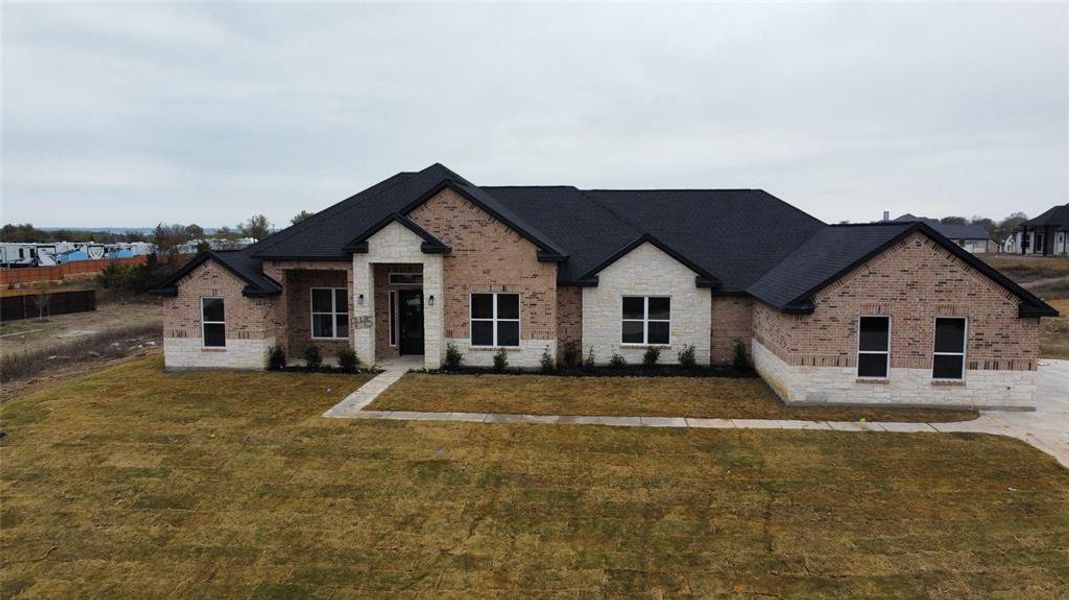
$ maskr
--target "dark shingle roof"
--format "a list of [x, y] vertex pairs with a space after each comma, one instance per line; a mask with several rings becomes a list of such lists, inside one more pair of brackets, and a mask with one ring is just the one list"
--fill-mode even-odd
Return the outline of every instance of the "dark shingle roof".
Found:
[[1069, 204], [1055, 206], [1036, 217], [1023, 223], [1022, 226], [1069, 226]]
[[914, 227], [914, 223], [908, 222], [898, 223], [890, 222], [885, 224], [871, 225], [838, 225], [823, 228], [802, 244], [792, 253], [750, 286], [747, 290], [751, 295], [781, 310], [795, 310], [803, 312], [811, 307], [806, 304], [814, 289], [843, 271], [857, 264], [874, 251], [883, 248]]
[[1021, 300], [1020, 317], [1057, 316], [1058, 312], [1044, 302], [944, 236], [924, 222], [887, 222], [851, 225], [826, 226], [746, 290], [756, 298], [786, 312], [807, 313], [813, 310], [812, 300], [814, 294], [855, 268], [913, 232], [920, 231], [978, 271], [1016, 295]]
[[948, 240], [924, 219], [904, 214], [901, 221], [865, 226], [830, 226], [761, 190], [581, 190], [568, 186], [476, 186], [438, 163], [418, 172], [402, 172], [241, 251], [206, 253], [164, 285], [160, 293], [174, 293], [177, 279], [205, 260], [216, 259], [248, 284], [245, 295], [279, 294], [280, 286], [261, 272], [261, 260], [350, 260], [352, 253], [363, 251], [366, 238], [389, 222], [399, 222], [424, 238], [424, 252], [449, 252], [449, 247], [411, 221], [406, 215], [430, 197], [449, 187], [537, 245], [539, 260], [559, 262], [558, 283], [593, 285], [596, 272], [642, 242], [653, 243], [696, 272], [696, 284], [714, 288], [717, 293], [750, 294], [782, 310], [805, 311], [811, 294], [914, 229], [923, 230], [970, 264], [1022, 298], [1022, 313], [1049, 314], [1054, 310]]
[[262, 272], [262, 260], [250, 256], [250, 246], [241, 250], [223, 251], [211, 251], [205, 252], [196, 257], [176, 272], [154, 292], [163, 295], [177, 295], [177, 282], [193, 270], [208, 260], [214, 260], [247, 284], [243, 291], [244, 295], [252, 297], [278, 295], [281, 291], [281, 285]]
[[690, 259], [717, 278], [723, 292], [741, 292], [818, 231], [825, 227], [824, 223], [762, 190], [592, 190], [585, 194], [642, 233], [649, 233]]
[[893, 220], [893, 222], [899, 223], [922, 222], [934, 229], [946, 237], [953, 240], [986, 240], [991, 237], [986, 228], [979, 224], [970, 223], [962, 224], [944, 224], [936, 219], [925, 217], [918, 217], [907, 213]]

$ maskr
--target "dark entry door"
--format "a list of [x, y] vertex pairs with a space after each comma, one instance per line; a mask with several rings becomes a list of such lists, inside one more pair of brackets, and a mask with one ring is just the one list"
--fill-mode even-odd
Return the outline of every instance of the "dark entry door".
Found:
[[399, 350], [401, 355], [424, 355], [424, 334], [422, 290], [399, 290], [400, 320], [400, 339]]

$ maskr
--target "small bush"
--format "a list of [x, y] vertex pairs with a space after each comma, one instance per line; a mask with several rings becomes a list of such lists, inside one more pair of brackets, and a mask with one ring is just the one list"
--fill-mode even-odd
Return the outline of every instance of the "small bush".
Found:
[[284, 349], [280, 346], [274, 345], [269, 350], [268, 355], [267, 366], [268, 370], [283, 370], [286, 365], [286, 358]]
[[626, 367], [627, 363], [624, 357], [614, 351], [610, 360], [609, 364], [611, 368], [617, 369], [621, 369]]
[[739, 370], [745, 370], [749, 368], [749, 363], [745, 347], [741, 340], [736, 340], [734, 350], [733, 367]]
[[541, 370], [544, 373], [551, 373], [555, 371], [555, 366], [553, 358], [550, 354], [548, 345], [544, 351], [542, 355], [540, 360]]
[[588, 354], [584, 362], [584, 366], [588, 368], [592, 368], [596, 365], [595, 358], [595, 353], [592, 345], [589, 350]]
[[495, 353], [493, 357], [493, 367], [495, 371], [502, 372], [506, 370], [509, 363], [507, 351], [502, 348]]
[[563, 346], [561, 363], [567, 368], [573, 368], [579, 365], [581, 359], [579, 346], [573, 341], [568, 341]]
[[303, 355], [307, 368], [311, 370], [316, 370], [320, 368], [322, 364], [322, 357], [319, 348], [313, 345], [310, 345], [305, 348]]
[[652, 346], [648, 347], [643, 357], [643, 365], [647, 367], [652, 367], [656, 366], [660, 356], [661, 351], [660, 347]]
[[677, 353], [678, 361], [682, 368], [687, 369], [692, 369], [696, 366], [695, 347], [694, 345], [687, 345]]
[[339, 350], [336, 355], [339, 367], [346, 372], [355, 372], [359, 366], [359, 359], [355, 350], [348, 347], [346, 347]]
[[462, 362], [462, 354], [454, 342], [448, 342], [443, 367], [446, 370], [457, 370], [460, 366]]

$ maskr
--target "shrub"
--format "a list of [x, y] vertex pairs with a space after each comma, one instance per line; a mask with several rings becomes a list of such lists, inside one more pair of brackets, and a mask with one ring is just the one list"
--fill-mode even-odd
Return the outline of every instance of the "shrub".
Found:
[[677, 353], [678, 361], [681, 366], [685, 369], [691, 369], [696, 366], [695, 349], [695, 345], [687, 345]]
[[336, 355], [339, 367], [346, 372], [355, 372], [359, 366], [359, 359], [355, 350], [348, 347], [346, 347], [339, 350]]
[[647, 367], [654, 367], [658, 362], [661, 350], [659, 347], [653, 346], [648, 347], [643, 357], [643, 365]]
[[509, 362], [508, 357], [508, 352], [503, 348], [495, 353], [493, 357], [493, 367], [495, 371], [502, 372], [506, 370]]
[[310, 345], [305, 348], [303, 355], [307, 368], [311, 370], [316, 370], [320, 368], [322, 364], [322, 357], [319, 348], [313, 345]]
[[588, 354], [584, 362], [584, 366], [588, 368], [593, 368], [595, 365], [595, 353], [592, 345], [589, 350]]
[[462, 362], [462, 354], [454, 342], [448, 342], [443, 367], [446, 370], [457, 370], [460, 366]]
[[555, 366], [553, 358], [550, 354], [548, 345], [544, 351], [541, 357], [540, 361], [541, 369], [543, 373], [551, 373], [555, 370]]
[[267, 362], [268, 362], [267, 368], [270, 370], [283, 370], [286, 365], [286, 358], [284, 349], [280, 346], [274, 345], [269, 349]]
[[749, 363], [745, 347], [741, 340], [737, 339], [734, 346], [734, 352], [733, 365], [735, 369], [742, 370], [747, 370], [749, 367]]
[[609, 363], [611, 368], [617, 369], [621, 369], [625, 367], [627, 363], [623, 356], [615, 352], [614, 351], [611, 358]]
[[565, 367], [570, 368], [577, 367], [581, 359], [579, 346], [573, 341], [568, 341], [563, 345], [561, 362]]

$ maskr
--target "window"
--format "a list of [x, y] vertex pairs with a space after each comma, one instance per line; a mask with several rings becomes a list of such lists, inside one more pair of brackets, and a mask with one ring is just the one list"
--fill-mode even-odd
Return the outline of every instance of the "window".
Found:
[[518, 347], [520, 338], [519, 309], [519, 294], [471, 294], [470, 342], [472, 346]]
[[936, 318], [933, 365], [933, 379], [963, 379], [964, 374], [966, 337], [966, 318]]
[[862, 316], [859, 320], [858, 367], [858, 377], [867, 377], [886, 378], [888, 374], [890, 343], [890, 318], [885, 316]]
[[208, 347], [226, 347], [224, 298], [215, 297], [202, 298], [202, 330], [203, 346]]
[[394, 291], [389, 291], [389, 305], [388, 309], [389, 313], [389, 345], [392, 347], [397, 345], [397, 333], [396, 310], [396, 303], [397, 293]]
[[422, 285], [423, 281], [423, 277], [422, 273], [389, 273], [389, 283], [392, 285]]
[[667, 297], [625, 296], [622, 303], [622, 344], [648, 344], [667, 345], [670, 341], [670, 307], [671, 299]]
[[347, 292], [345, 288], [311, 288], [311, 305], [312, 339], [335, 339], [348, 337], [348, 313]]

